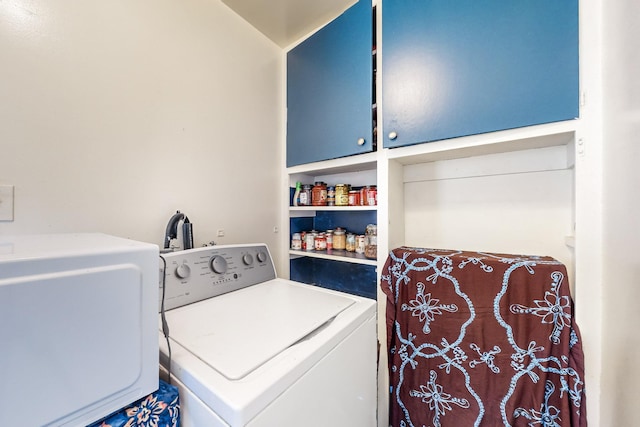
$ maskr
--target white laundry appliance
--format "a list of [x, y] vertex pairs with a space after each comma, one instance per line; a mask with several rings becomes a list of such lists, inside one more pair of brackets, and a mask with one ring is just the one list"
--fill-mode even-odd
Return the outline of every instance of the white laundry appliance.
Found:
[[164, 335], [160, 318], [160, 353], [161, 371], [171, 370], [171, 381], [180, 391], [183, 427], [197, 426], [306, 427], [374, 426], [376, 422], [376, 382], [377, 350], [375, 301], [369, 299], [277, 278], [268, 248], [263, 244], [206, 247], [164, 254], [166, 265], [160, 303], [164, 292], [164, 305], [169, 339]]
[[3, 372], [0, 382], [0, 426], [40, 427], [45, 426], [86, 426], [158, 389], [157, 303], [159, 267], [158, 246], [106, 235], [85, 233], [12, 236], [0, 236], [0, 362]]

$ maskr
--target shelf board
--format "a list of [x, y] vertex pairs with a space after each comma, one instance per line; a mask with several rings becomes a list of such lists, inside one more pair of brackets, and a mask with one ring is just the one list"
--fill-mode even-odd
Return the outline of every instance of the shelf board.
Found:
[[300, 165], [287, 168], [288, 175], [297, 174], [331, 175], [343, 173], [376, 170], [377, 166], [377, 152], [371, 152], [357, 155]]
[[327, 211], [343, 211], [347, 212], [352, 211], [376, 211], [379, 206], [290, 206], [289, 209], [290, 212], [304, 212]]
[[367, 258], [362, 254], [340, 250], [334, 250], [330, 253], [326, 251], [309, 251], [289, 250], [290, 255], [305, 257], [309, 257], [357, 264], [377, 266], [377, 260]]
[[385, 149], [388, 159], [394, 160], [403, 165], [419, 164], [442, 160], [448, 160], [482, 155], [502, 153], [547, 147], [569, 145], [575, 138], [575, 133], [578, 120], [569, 121], [547, 124], [470, 136], [418, 144], [404, 147]]

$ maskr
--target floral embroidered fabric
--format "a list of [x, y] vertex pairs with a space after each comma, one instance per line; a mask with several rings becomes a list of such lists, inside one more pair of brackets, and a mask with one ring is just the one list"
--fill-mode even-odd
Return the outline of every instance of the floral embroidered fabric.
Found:
[[386, 316], [390, 382], [390, 424], [394, 427], [423, 426], [543, 426], [547, 427], [586, 426], [583, 356], [579, 332], [575, 321], [565, 266], [551, 257], [525, 256], [401, 247], [390, 252], [381, 276], [381, 286], [387, 297]]
[[129, 406], [103, 419], [92, 424], [87, 427], [132, 427], [136, 426], [143, 427], [178, 427], [180, 424], [180, 406], [178, 390], [175, 386], [169, 384], [159, 379], [159, 389], [155, 392], [135, 402]]

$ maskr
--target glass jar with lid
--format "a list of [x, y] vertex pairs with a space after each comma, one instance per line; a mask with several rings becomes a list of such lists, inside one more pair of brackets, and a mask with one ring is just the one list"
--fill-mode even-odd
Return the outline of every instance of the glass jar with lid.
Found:
[[377, 188], [375, 185], [371, 185], [366, 187], [366, 197], [362, 204], [364, 205], [371, 206], [376, 206], [377, 204]]
[[325, 231], [326, 245], [326, 247], [327, 251], [331, 251], [333, 248], [333, 230], [331, 229]]
[[365, 235], [365, 243], [364, 254], [366, 258], [373, 259], [377, 259], [377, 225], [373, 224], [369, 224], [366, 228]]
[[350, 190], [348, 194], [348, 206], [359, 206], [360, 204], [360, 191], [358, 190]]
[[338, 250], [345, 250], [346, 248], [346, 233], [344, 229], [338, 228], [333, 231], [332, 243], [333, 241], [333, 249]]
[[349, 252], [355, 252], [356, 248], [356, 235], [352, 233], [348, 233], [346, 236], [346, 250]]
[[302, 250], [302, 241], [301, 234], [296, 232], [297, 233], [293, 233], [292, 238], [292, 240], [291, 249], [296, 250]]
[[302, 185], [301, 190], [299, 196], [299, 205], [302, 206], [310, 206], [312, 202], [312, 186], [309, 184], [306, 184]]
[[319, 182], [315, 182], [314, 186], [312, 189], [312, 206], [327, 206], [327, 184], [323, 182], [317, 181]]
[[326, 238], [324, 233], [318, 233], [318, 234], [315, 238], [315, 250], [318, 251], [325, 251], [327, 248]]

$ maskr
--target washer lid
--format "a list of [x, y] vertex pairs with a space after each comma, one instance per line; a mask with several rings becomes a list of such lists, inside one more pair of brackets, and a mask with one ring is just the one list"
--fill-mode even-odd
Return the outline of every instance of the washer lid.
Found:
[[296, 287], [276, 279], [166, 312], [172, 339], [230, 380], [239, 380], [284, 350], [319, 328], [356, 302], [349, 297], [322, 292], [309, 287]]

